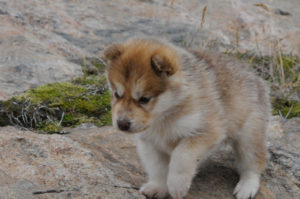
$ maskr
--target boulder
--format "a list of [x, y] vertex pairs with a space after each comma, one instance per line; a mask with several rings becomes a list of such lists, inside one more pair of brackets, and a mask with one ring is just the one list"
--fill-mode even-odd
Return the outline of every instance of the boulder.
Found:
[[77, 129], [72, 131], [69, 135], [59, 135], [39, 134], [28, 131], [22, 131], [12, 127], [4, 127], [0, 131], [0, 199], [13, 198], [17, 199], [32, 198], [144, 198], [137, 193], [138, 186], [144, 181], [144, 174], [136, 158], [135, 147], [130, 137], [125, 136], [115, 131], [110, 127], [100, 128]]
[[[53, 134], [39, 134], [29, 131], [20, 130], [14, 127], [4, 127], [0, 129], [0, 199], [14, 198], [16, 199], [31, 198], [105, 198], [117, 198], [128, 199], [145, 197], [138, 193], [138, 189], [146, 179], [145, 174], [136, 154], [134, 136], [125, 134], [117, 131], [111, 127], [98, 128], [91, 125], [82, 125], [75, 129], [65, 129], [70, 133], [65, 135]], [[300, 147], [300, 118], [283, 121], [278, 117], [274, 117], [270, 128], [268, 141], [270, 158], [266, 171], [263, 173], [261, 187], [256, 199], [274, 199], [278, 198], [291, 199], [297, 198], [300, 194], [300, 157], [299, 153]], [[238, 180], [238, 176], [233, 166], [234, 159], [230, 147], [224, 146], [203, 164], [193, 182], [192, 187], [187, 198], [192, 199], [202, 198], [207, 199], [233, 199], [232, 192]]]
[[0, 8], [0, 100], [7, 99], [28, 89], [40, 85], [57, 81], [65, 81], [82, 75], [80, 64], [75, 60], [96, 59], [106, 45], [127, 39], [134, 36], [149, 36], [169, 39], [179, 45], [187, 47], [208, 47], [223, 51], [236, 48], [241, 52], [249, 52], [264, 55], [272, 55], [275, 49], [288, 53], [298, 54], [300, 46], [300, 9], [298, 0], [280, 1], [261, 0], [256, 5], [253, 1], [241, 0], [210, 0], [201, 1], [197, 0], [183, 1], [122, 0], [116, 1], [96, 0], [77, 1], [63, 0], [41, 1], [29, 0], [25, 1], [13, 0], [1, 0]]

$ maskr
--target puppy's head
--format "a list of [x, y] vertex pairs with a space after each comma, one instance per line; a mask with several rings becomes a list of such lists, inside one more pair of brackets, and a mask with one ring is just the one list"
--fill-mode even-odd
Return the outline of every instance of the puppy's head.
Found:
[[174, 49], [156, 41], [147, 40], [143, 40], [132, 40], [124, 43], [111, 45], [111, 46], [107, 48], [104, 54], [106, 59], [108, 59], [110, 64], [106, 71], [107, 78], [112, 96], [112, 112], [113, 126], [123, 131], [134, 133], [144, 131], [150, 126], [150, 122], [153, 117], [156, 117], [157, 113], [163, 109], [159, 98], [166, 93], [171, 85], [171, 78], [179, 71], [179, 60], [175, 50]]

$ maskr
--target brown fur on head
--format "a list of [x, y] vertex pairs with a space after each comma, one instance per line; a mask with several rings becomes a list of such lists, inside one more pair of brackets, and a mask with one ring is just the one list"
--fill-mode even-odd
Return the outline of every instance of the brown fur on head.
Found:
[[155, 107], [159, 96], [166, 91], [170, 83], [169, 78], [179, 70], [179, 60], [175, 51], [162, 43], [145, 40], [139, 39], [141, 40], [134, 40], [119, 44], [113, 44], [104, 52], [105, 58], [110, 61], [110, 65], [107, 70], [107, 77], [113, 98], [112, 103], [113, 124], [122, 130], [130, 132], [139, 132], [148, 128], [150, 119], [152, 115], [152, 111]]

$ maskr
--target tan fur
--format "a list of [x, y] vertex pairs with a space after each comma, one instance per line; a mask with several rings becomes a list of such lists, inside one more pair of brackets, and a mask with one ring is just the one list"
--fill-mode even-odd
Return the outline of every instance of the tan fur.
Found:
[[[105, 53], [106, 58], [111, 62], [107, 70], [107, 77], [113, 98], [112, 103], [113, 123], [116, 128], [121, 128], [120, 120], [131, 125], [125, 132], [137, 133], [137, 146], [138, 152], [148, 174], [148, 182], [141, 189], [141, 193], [151, 198], [164, 198], [168, 193], [175, 199], [182, 199], [187, 193], [198, 166], [211, 152], [225, 140], [231, 140], [237, 155], [237, 167], [240, 173], [240, 181], [236, 187], [234, 193], [238, 199], [245, 199], [254, 196], [258, 190], [260, 173], [264, 170], [267, 155], [265, 140], [265, 133], [269, 118], [270, 109], [268, 91], [264, 82], [250, 71], [247, 65], [233, 60], [225, 56], [210, 51], [190, 51], [174, 46], [167, 42], [150, 39], [134, 39], [123, 43], [110, 46]], [[144, 97], [148, 98], [147, 102], [143, 103]]]

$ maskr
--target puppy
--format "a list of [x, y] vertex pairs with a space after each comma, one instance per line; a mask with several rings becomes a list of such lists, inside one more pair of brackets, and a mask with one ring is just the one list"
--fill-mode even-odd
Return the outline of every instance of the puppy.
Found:
[[123, 43], [111, 45], [104, 53], [110, 64], [106, 72], [108, 82], [112, 96], [112, 110], [113, 126], [127, 133], [137, 133], [137, 151], [148, 175], [148, 182], [141, 187], [140, 192], [149, 198], [165, 198], [169, 194], [175, 199], [183, 199], [187, 194], [198, 167], [205, 158], [224, 141], [228, 140], [232, 143], [237, 159], [237, 168], [240, 175], [240, 179], [233, 192], [237, 199], [246, 199], [254, 197], [259, 188], [260, 176], [265, 167], [267, 156], [265, 132], [268, 124], [270, 108], [267, 88], [264, 82], [247, 69], [247, 65], [242, 64], [222, 55], [211, 52], [186, 50], [175, 46], [167, 42], [153, 39], [133, 39]]

